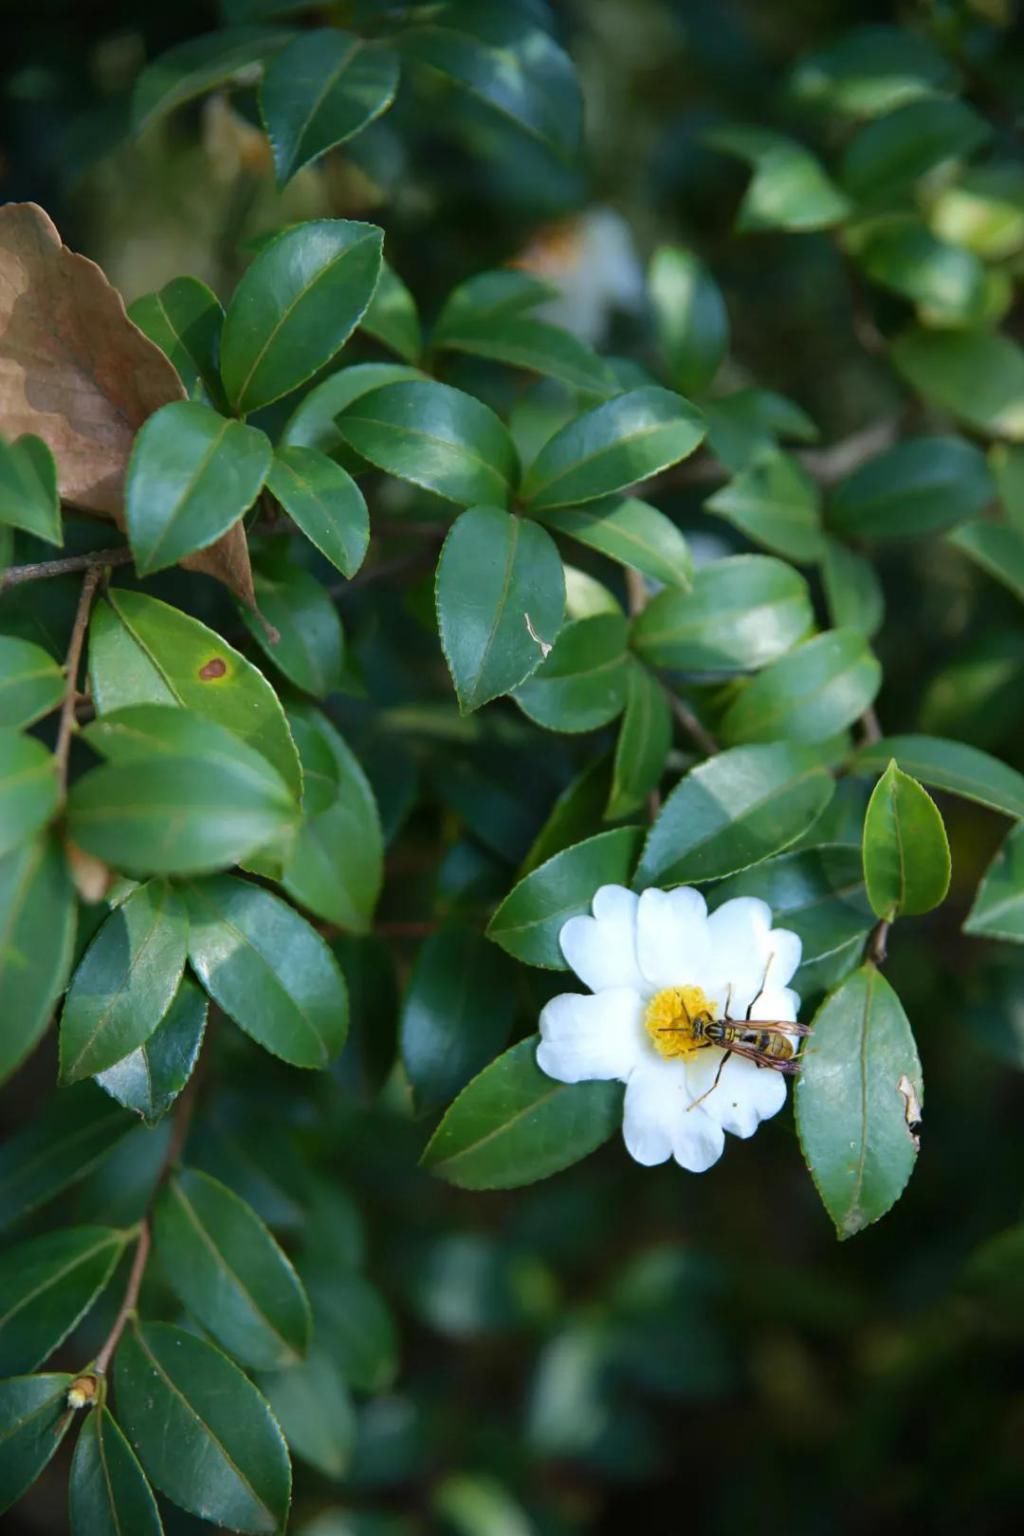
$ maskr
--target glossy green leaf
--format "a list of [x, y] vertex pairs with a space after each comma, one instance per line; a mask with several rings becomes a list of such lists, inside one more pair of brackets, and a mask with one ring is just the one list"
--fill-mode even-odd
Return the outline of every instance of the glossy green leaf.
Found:
[[650, 385], [618, 395], [569, 422], [546, 443], [526, 472], [521, 493], [532, 511], [590, 502], [624, 489], [651, 476], [687, 457], [700, 445], [706, 430], [700, 413], [678, 394]]
[[514, 972], [503, 955], [479, 935], [465, 928], [446, 928], [430, 937], [419, 951], [403, 1004], [401, 1023], [401, 1054], [418, 1107], [429, 1108], [446, 1104], [507, 1045], [517, 1007]]
[[262, 117], [270, 140], [279, 184], [285, 184], [297, 171], [355, 135], [391, 106], [399, 80], [398, 57], [389, 49], [368, 45], [362, 38], [335, 28], [318, 28], [301, 33], [273, 59], [263, 78], [260, 101]]
[[723, 752], [692, 769], [668, 796], [648, 835], [636, 875], [637, 887], [664, 886], [720, 878], [755, 865], [790, 846], [813, 824], [832, 798], [835, 782], [812, 750], [781, 743], [737, 748]]
[[488, 323], [528, 312], [549, 300], [557, 293], [557, 289], [527, 271], [512, 267], [504, 267], [491, 271], [478, 273], [456, 286], [449, 295], [433, 328], [432, 341], [434, 345], [444, 344], [448, 335], [467, 329], [484, 329]]
[[782, 440], [813, 442], [821, 436], [815, 422], [794, 402], [772, 390], [752, 387], [704, 401], [702, 407], [708, 426], [708, 448], [729, 472], [736, 474], [748, 468], [762, 455], [774, 451]]
[[267, 478], [268, 488], [305, 535], [335, 567], [350, 579], [362, 564], [368, 546], [370, 533], [368, 512], [362, 493], [349, 474], [325, 454], [313, 449], [296, 446], [286, 446], [278, 449]]
[[715, 561], [694, 571], [692, 592], [659, 592], [632, 624], [632, 642], [639, 655], [651, 665], [691, 672], [733, 672], [760, 669], [782, 656], [813, 629], [814, 617], [806, 581], [791, 567], [770, 557], [751, 555]]
[[693, 579], [693, 563], [684, 535], [665, 514], [637, 498], [608, 498], [581, 507], [546, 509], [536, 514], [546, 526], [604, 554], [623, 566], [637, 570], [659, 582], [684, 591], [689, 590]]
[[434, 346], [490, 359], [558, 380], [572, 388], [591, 394], [607, 395], [615, 391], [614, 381], [606, 365], [590, 346], [569, 332], [542, 320], [518, 313], [487, 315], [457, 324], [450, 320], [439, 338], [435, 333]]
[[306, 785], [305, 816], [283, 870], [282, 883], [291, 896], [311, 911], [337, 926], [361, 933], [368, 930], [383, 880], [383, 838], [374, 794], [363, 768], [338, 733], [320, 712], [308, 707], [291, 711], [290, 722], [301, 751]]
[[274, 639], [249, 607], [238, 604], [239, 616], [266, 657], [299, 689], [320, 699], [339, 688], [343, 676], [344, 636], [335, 605], [323, 584], [297, 564], [276, 556], [265, 558], [253, 571], [253, 582], [260, 613], [277, 633]]
[[0, 635], [0, 728], [19, 728], [30, 724], [53, 711], [61, 701], [64, 691], [64, 679], [60, 668], [49, 653], [32, 642], [10, 635]]
[[559, 934], [568, 918], [589, 912], [594, 893], [602, 884], [629, 884], [641, 836], [639, 828], [628, 827], [607, 831], [556, 854], [519, 881], [493, 914], [486, 931], [488, 937], [523, 963], [558, 970], [569, 969], [559, 947]]
[[295, 409], [282, 430], [278, 452], [295, 447], [314, 449], [334, 459], [356, 459], [356, 455], [348, 448], [335, 420], [353, 401], [387, 384], [423, 380], [423, 376], [416, 368], [396, 363], [362, 363], [340, 369], [310, 390]]
[[128, 308], [129, 317], [165, 354], [173, 364], [187, 391], [192, 392], [200, 384], [211, 404], [218, 408], [225, 404], [219, 374], [218, 362], [224, 311], [219, 299], [205, 284], [192, 276], [174, 278], [157, 292], [139, 297]]
[[551, 652], [528, 681], [513, 691], [513, 698], [528, 717], [549, 730], [574, 733], [594, 730], [615, 718], [625, 706], [628, 683], [627, 624], [622, 614], [602, 613], [565, 624]]
[[260, 1385], [293, 1453], [325, 1476], [336, 1481], [343, 1477], [350, 1463], [357, 1430], [355, 1409], [341, 1373], [325, 1352], [314, 1348], [305, 1361], [263, 1379]]
[[629, 670], [626, 706], [615, 751], [611, 788], [605, 812], [606, 819], [613, 820], [628, 816], [644, 807], [647, 798], [656, 788], [664, 772], [672, 740], [672, 716], [664, 688], [645, 667], [634, 663]]
[[655, 251], [648, 273], [648, 292], [654, 313], [655, 329], [660, 351], [672, 385], [685, 395], [699, 394], [710, 385], [729, 347], [729, 320], [721, 290], [706, 267], [693, 252], [675, 246], [661, 246]]
[[906, 103], [860, 128], [848, 145], [843, 158], [843, 183], [850, 195], [861, 202], [888, 203], [906, 195], [917, 180], [944, 162], [968, 156], [991, 136], [988, 124], [965, 102], [951, 97], [933, 96]]
[[909, 1023], [895, 991], [873, 965], [866, 965], [841, 984], [827, 999], [813, 1020], [813, 1034], [804, 1046], [794, 1096], [797, 1129], [811, 1175], [840, 1238], [850, 1237], [884, 1215], [902, 1194], [916, 1161], [922, 1087], [920, 1063]]
[[481, 506], [464, 511], [451, 527], [438, 562], [435, 594], [441, 641], [463, 713], [467, 713], [511, 690], [536, 671], [559, 634], [565, 603], [565, 584], [561, 560], [551, 537], [539, 526], [495, 507]]
[[71, 962], [76, 920], [76, 901], [62, 845], [55, 833], [28, 842], [0, 859], [0, 1017], [5, 1021], [0, 1036], [0, 1081], [9, 1076], [42, 1036], [66, 982]]
[[818, 160], [801, 143], [773, 131], [740, 124], [714, 128], [706, 136], [708, 142], [722, 152], [743, 159], [753, 167], [753, 174], [736, 216], [736, 229], [742, 232], [772, 229], [807, 231], [828, 228], [842, 221], [850, 211], [849, 201], [828, 177]]
[[91, 1084], [83, 1084], [56, 1092], [25, 1128], [8, 1137], [0, 1151], [0, 1231], [7, 1228], [68, 1186], [82, 1179], [135, 1125], [134, 1119]]
[[56, 468], [52, 453], [46, 443], [37, 436], [26, 434], [9, 443], [0, 438], [0, 523], [6, 527], [21, 529], [56, 546], [64, 544]]
[[354, 1270], [332, 1268], [329, 1273], [316, 1272], [308, 1265], [304, 1274], [314, 1312], [315, 1336], [324, 1353], [353, 1390], [375, 1394], [383, 1393], [394, 1381], [398, 1368], [399, 1339], [392, 1314], [375, 1286]]
[[[139, 705], [103, 716], [86, 729], [86, 740], [109, 761], [85, 774], [73, 787], [68, 802], [68, 826], [74, 840], [82, 849], [134, 876], [199, 874], [230, 866], [291, 831], [298, 824], [299, 810], [282, 778], [268, 760], [232, 732], [197, 713], [161, 705]], [[118, 1059], [117, 1054], [88, 1069], [96, 1071]]]
[[79, 1435], [72, 1464], [69, 1488], [70, 1519], [72, 1536], [124, 1536], [128, 1531], [134, 1536], [163, 1536], [163, 1529], [156, 1503], [148, 1482], [127, 1440], [106, 1406], [90, 1411]]
[[58, 804], [58, 788], [55, 758], [39, 741], [7, 728], [0, 728], [0, 858], [32, 839], [56, 812]]
[[386, 260], [382, 264], [380, 278], [372, 300], [361, 322], [361, 329], [410, 364], [416, 364], [423, 348], [423, 335], [415, 299], [405, 284]]
[[892, 361], [908, 383], [932, 405], [950, 412], [953, 416], [984, 434], [1019, 441], [1024, 439], [1024, 350], [1009, 337], [987, 330], [957, 331], [930, 331], [917, 328], [896, 339], [891, 350]]
[[872, 704], [881, 682], [881, 668], [861, 630], [830, 630], [803, 642], [743, 685], [725, 712], [721, 727], [723, 738], [731, 744], [777, 740], [801, 742], [825, 741], [850, 725]]
[[931, 227], [944, 239], [964, 247], [989, 261], [999, 261], [1015, 254], [1024, 246], [1024, 170], [1017, 161], [1003, 160], [970, 167], [952, 184], [942, 188], [928, 210]]
[[238, 285], [228, 307], [221, 343], [221, 375], [230, 402], [240, 412], [247, 412], [274, 401], [302, 384], [335, 356], [359, 322], [371, 300], [380, 274], [382, 233], [376, 226], [353, 221], [325, 219], [298, 224], [283, 231], [260, 251]]
[[924, 735], [899, 735], [885, 738], [858, 752], [854, 765], [858, 772], [881, 773], [894, 757], [905, 771], [929, 786], [975, 801], [1017, 819], [1024, 818], [1024, 774], [988, 754], [962, 742]]
[[464, 392], [430, 380], [393, 383], [359, 396], [337, 419], [337, 426], [345, 442], [377, 467], [459, 504], [506, 504], [518, 477], [518, 462], [515, 448], [505, 426], [486, 405]]
[[306, 1295], [291, 1264], [255, 1211], [222, 1183], [201, 1172], [185, 1168], [171, 1179], [158, 1199], [154, 1212], [154, 1247], [162, 1269], [175, 1293], [197, 1320], [238, 1362], [258, 1370], [277, 1370], [292, 1364], [304, 1355], [309, 1345], [311, 1321]]
[[39, 1476], [59, 1447], [71, 1419], [66, 1404], [66, 1395], [73, 1379], [69, 1374], [55, 1374], [16, 1377], [0, 1382], [0, 1513], [9, 1508]]
[[96, 1080], [104, 1090], [126, 1108], [138, 1114], [149, 1124], [157, 1122], [173, 1104], [189, 1079], [196, 1064], [205, 1031], [207, 1015], [207, 999], [190, 976], [185, 975], [172, 1002], [156, 1028], [142, 1044], [105, 1071], [98, 1074]]
[[890, 921], [899, 916], [925, 913], [940, 904], [948, 892], [951, 870], [949, 845], [941, 815], [928, 793], [892, 759], [876, 785], [867, 809], [863, 833], [863, 859], [867, 896], [876, 915]]
[[176, 703], [206, 716], [235, 733], [272, 763], [298, 801], [303, 786], [298, 758], [279, 699], [261, 673], [214, 630], [169, 605], [142, 593], [110, 588], [106, 600], [97, 604], [90, 629], [89, 668], [92, 693], [99, 715], [131, 705], [146, 703]]
[[974, 445], [954, 436], [908, 439], [866, 463], [839, 482], [828, 496], [827, 519], [830, 526], [854, 537], [886, 540], [926, 536], [977, 514], [994, 497], [994, 484], [983, 454]]
[[871, 280], [915, 303], [922, 318], [932, 325], [963, 326], [984, 320], [987, 293], [986, 272], [981, 260], [971, 252], [937, 237], [920, 218], [910, 216], [886, 221], [866, 239], [856, 252], [859, 264]]
[[109, 1280], [125, 1246], [126, 1234], [105, 1227], [82, 1226], [64, 1228], [7, 1248], [0, 1260], [0, 1296], [3, 1308], [0, 1318], [0, 1373], [7, 1377], [33, 1370], [53, 1352], [94, 1303]]
[[587, 1082], [568, 1086], [546, 1076], [536, 1064], [536, 1035], [514, 1045], [473, 1080], [451, 1106], [425, 1150], [421, 1161], [430, 1172], [463, 1189], [515, 1188], [552, 1175], [589, 1155], [612, 1136], [622, 1121], [622, 1087], [615, 1082]]
[[948, 541], [968, 557], [986, 573], [1010, 589], [1020, 601], [1024, 602], [1024, 530], [1010, 525], [978, 520], [955, 529], [948, 537]]
[[994, 856], [979, 885], [970, 911], [963, 925], [964, 932], [976, 936], [1024, 944], [1024, 824], [1018, 824], [1012, 830]]
[[790, 87], [797, 99], [855, 117], [875, 117], [917, 98], [954, 89], [958, 83], [956, 68], [928, 36], [899, 26], [870, 24], [847, 30], [835, 41], [803, 58], [790, 76]]
[[867, 558], [835, 539], [826, 538], [821, 573], [829, 615], [834, 628], [850, 628], [858, 630], [870, 639], [881, 627], [885, 613], [884, 593], [874, 567]]
[[191, 885], [186, 892], [190, 917], [189, 955], [192, 966], [209, 995], [244, 1031], [273, 1054], [298, 1067], [324, 1068], [343, 1046], [347, 1027], [347, 996], [343, 978], [328, 947], [315, 930], [288, 905], [261, 887], [226, 876]]
[[820, 496], [815, 482], [790, 455], [777, 451], [759, 459], [706, 501], [705, 509], [724, 518], [742, 531], [755, 543], [790, 560], [804, 563], [818, 560], [824, 551], [820, 523]]
[[179, 106], [217, 87], [250, 77], [288, 41], [291, 34], [283, 30], [242, 26], [209, 33], [191, 39], [167, 51], [146, 67], [136, 80], [132, 102], [132, 120], [135, 131], [140, 132]]
[[145, 1470], [158, 1489], [183, 1508], [235, 1531], [272, 1534], [283, 1529], [290, 1501], [290, 1467], [285, 1443], [262, 1395], [220, 1351], [183, 1329], [165, 1324], [132, 1322], [116, 1353], [115, 1376], [118, 1412]]
[[65, 1084], [106, 1070], [142, 1045], [164, 1017], [179, 987], [187, 954], [187, 918], [181, 899], [167, 881], [152, 881], [135, 889], [105, 920], [75, 971], [62, 1015], [60, 1037], [61, 1079]]

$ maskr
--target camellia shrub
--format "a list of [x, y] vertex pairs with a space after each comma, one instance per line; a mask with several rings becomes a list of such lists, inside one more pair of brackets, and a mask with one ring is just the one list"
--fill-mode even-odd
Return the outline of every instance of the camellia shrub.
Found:
[[[840, 1423], [814, 1360], [846, 1329], [888, 1407], [865, 1408], [857, 1471], [808, 1474], [804, 1519], [785, 1495], [789, 1528], [810, 1530], [845, 1477], [879, 1528], [928, 1528], [932, 1496], [963, 1522], [968, 1495], [886, 1491], [884, 1415], [920, 1411], [937, 1354], [953, 1376], [1024, 1278], [1024, 1240], [985, 1103], [997, 1058], [1021, 1066], [1021, 978], [1010, 946], [1023, 940], [1024, 353], [1014, 335], [1024, 241], [1024, 166], [1008, 120], [1014, 39], [999, 5], [921, 7], [915, 26], [840, 25], [734, 110], [724, 89], [696, 125], [661, 116], [661, 137], [711, 168], [693, 206], [725, 210], [703, 224], [651, 185], [647, 224], [585, 215], [584, 105], [572, 53], [614, 77], [615, 49], [537, 0], [223, 5], [223, 26], [179, 40], [136, 73], [129, 138], [168, 158], [212, 109], [245, 146], [249, 195], [279, 195], [275, 218], [231, 213], [235, 270], [220, 291], [186, 270], [129, 302], [31, 200], [0, 206], [0, 1062], [9, 1084], [0, 1165], [0, 1504], [64, 1499], [75, 1536], [222, 1528], [308, 1535], [627, 1530], [633, 1517], [616, 1486], [700, 1477], [698, 1424], [745, 1387], [757, 1412], [737, 1437], [755, 1488]], [[474, 195], [449, 236], [443, 190], [414, 220], [416, 151], [436, 133]], [[722, 1474], [699, 1497], [709, 1530], [764, 1529]], [[809, 379], [798, 356], [811, 292], [846, 297], [807, 348], [846, 347]], [[887, 1267], [932, 1313], [870, 1332]], [[826, 1251], [887, 1217], [892, 1249]], [[647, 5], [619, 15], [659, 37], [672, 16]], [[926, 1100], [916, 1039], [928, 1034], [938, 1069]], [[317, 188], [317, 206], [286, 207], [290, 187]], [[618, 308], [596, 294], [603, 251]]]

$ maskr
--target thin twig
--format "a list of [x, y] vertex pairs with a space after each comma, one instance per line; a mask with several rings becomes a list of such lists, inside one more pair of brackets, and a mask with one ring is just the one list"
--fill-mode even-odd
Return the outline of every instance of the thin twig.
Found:
[[124, 565], [132, 559], [132, 551], [126, 546], [114, 548], [27, 565], [11, 567], [0, 576], [0, 593], [23, 583], [86, 571]]
[[868, 963], [878, 966], [885, 963], [887, 956], [887, 947], [888, 937], [892, 924], [888, 919], [881, 919], [871, 931], [866, 945], [864, 958]]
[[665, 690], [671, 709], [677, 720], [694, 744], [707, 756], [716, 755], [720, 749], [718, 742], [684, 701], [666, 686]]
[[59, 787], [62, 799], [66, 792], [71, 737], [75, 726], [75, 710], [78, 699], [78, 677], [85, 634], [97, 588], [102, 578], [104, 566], [92, 565], [87, 570], [83, 582], [66, 657], [65, 693], [62, 704], [55, 751]]
[[137, 1245], [123, 1299], [113, 1326], [94, 1363], [93, 1371], [98, 1377], [105, 1374], [131, 1314], [135, 1311], [150, 1251], [150, 1234], [148, 1221], [144, 1221], [140, 1229]]
[[861, 728], [861, 737], [860, 744], [862, 748], [872, 746], [884, 738], [877, 714], [873, 706], [868, 706], [859, 717], [859, 724]]

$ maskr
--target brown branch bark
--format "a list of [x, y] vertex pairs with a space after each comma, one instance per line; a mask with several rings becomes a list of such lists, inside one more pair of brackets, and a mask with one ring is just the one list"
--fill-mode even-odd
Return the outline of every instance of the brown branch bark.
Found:
[[55, 752], [59, 789], [61, 800], [66, 795], [68, 767], [71, 740], [76, 722], [75, 711], [78, 698], [78, 678], [85, 635], [95, 595], [103, 573], [104, 566], [93, 564], [85, 572], [65, 662], [65, 691], [61, 709]]
[[0, 593], [27, 582], [81, 572], [118, 566], [128, 563], [132, 558], [131, 550], [126, 546], [114, 548], [27, 565], [11, 567], [0, 575]]

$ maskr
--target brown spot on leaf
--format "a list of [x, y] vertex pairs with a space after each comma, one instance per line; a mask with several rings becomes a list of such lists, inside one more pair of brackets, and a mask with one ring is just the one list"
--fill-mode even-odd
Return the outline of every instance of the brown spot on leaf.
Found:
[[227, 664], [221, 657], [213, 657], [199, 669], [198, 675], [201, 680], [211, 680], [223, 677], [227, 671]]
[[916, 1148], [920, 1146], [919, 1133], [922, 1122], [923, 1112], [920, 1098], [914, 1085], [907, 1075], [903, 1074], [898, 1080], [897, 1088], [904, 1101], [904, 1112], [909, 1134]]

